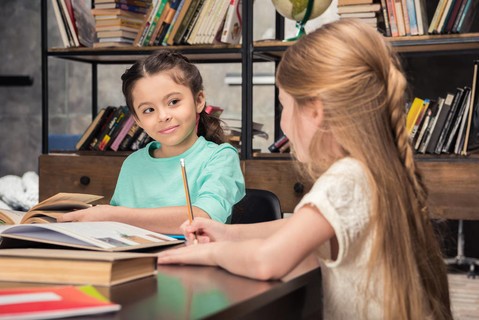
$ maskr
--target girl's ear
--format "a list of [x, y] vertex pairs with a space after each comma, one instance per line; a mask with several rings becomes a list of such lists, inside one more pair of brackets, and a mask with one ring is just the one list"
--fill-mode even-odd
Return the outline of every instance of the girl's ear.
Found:
[[133, 117], [133, 118], [135, 122], [139, 127], [143, 129], [142, 125], [141, 124], [141, 123], [136, 115], [134, 116]]
[[205, 107], [206, 102], [205, 101], [205, 96], [203, 91], [201, 91], [197, 94], [196, 101], [196, 109], [197, 113], [201, 113]]
[[323, 119], [324, 114], [323, 111], [323, 106], [321, 101], [319, 100], [315, 100], [315, 101], [311, 103], [312, 104], [302, 109], [304, 111], [306, 116], [313, 122], [315, 126], [319, 128], [321, 126]]

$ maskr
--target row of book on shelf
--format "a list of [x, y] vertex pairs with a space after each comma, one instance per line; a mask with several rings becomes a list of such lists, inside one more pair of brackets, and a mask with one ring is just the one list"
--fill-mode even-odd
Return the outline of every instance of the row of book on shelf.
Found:
[[[406, 129], [415, 152], [423, 154], [447, 154], [466, 155], [470, 152], [475, 151], [479, 149], [479, 111], [478, 68], [479, 59], [474, 62], [473, 80], [471, 86], [457, 87], [454, 92], [447, 92], [445, 96], [432, 99], [415, 97], [411, 103], [407, 106]], [[290, 151], [289, 139], [284, 134], [268, 147], [269, 151], [273, 153], [286, 153]]]
[[427, 5], [432, 5], [423, 0], [338, 0], [338, 14], [341, 19], [350, 18], [354, 18], [359, 19], [383, 32], [385, 36], [395, 37], [431, 34], [465, 33], [470, 31], [479, 5], [479, 0], [440, 0], [435, 7], [434, 14], [429, 21], [427, 14]]
[[[76, 143], [75, 148], [78, 151], [134, 151], [143, 147], [153, 139], [140, 127], [126, 106], [108, 106], [100, 110]], [[205, 112], [220, 119], [225, 133], [226, 141], [230, 143], [239, 150], [242, 127], [241, 120], [230, 118], [220, 118], [224, 109], [218, 106], [206, 105]], [[268, 140], [268, 134], [262, 130], [263, 123], [253, 122], [253, 136], [257, 136]]]
[[187, 44], [209, 44], [218, 43], [239, 44], [241, 36], [241, 0], [93, 0], [94, 7], [90, 8], [84, 0], [52, 0], [54, 10], [64, 47], [76, 47], [80, 46], [95, 47], [142, 46], [174, 45]]
[[447, 92], [445, 96], [434, 99], [422, 99], [418, 97], [414, 98], [407, 111], [406, 128], [409, 134], [412, 145], [417, 153], [444, 154], [449, 154], [466, 155], [470, 152], [479, 148], [479, 96], [477, 90], [478, 61], [474, 61], [474, 74], [471, 86], [457, 87], [454, 92]]

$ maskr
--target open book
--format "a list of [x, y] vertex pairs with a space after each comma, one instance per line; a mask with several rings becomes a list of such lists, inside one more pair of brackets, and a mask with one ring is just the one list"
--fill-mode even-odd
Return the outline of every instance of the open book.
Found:
[[55, 245], [101, 251], [130, 251], [164, 246], [182, 243], [183, 241], [158, 233], [119, 222], [103, 221], [98, 221], [94, 222], [77, 222], [55, 223], [34, 224], [0, 225], [0, 248], [15, 248], [36, 245], [34, 246], [48, 247], [48, 244]]
[[103, 196], [79, 193], [59, 193], [39, 203], [26, 212], [4, 209], [0, 209], [0, 224], [13, 224], [36, 223], [43, 223], [56, 222], [58, 216], [64, 213], [74, 211], [72, 210], [84, 209], [90, 207], [92, 203], [103, 198]]

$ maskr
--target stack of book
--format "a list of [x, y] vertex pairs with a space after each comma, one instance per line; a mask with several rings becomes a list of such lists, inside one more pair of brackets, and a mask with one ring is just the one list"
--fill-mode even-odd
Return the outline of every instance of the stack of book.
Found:
[[145, 19], [145, 15], [152, 3], [152, 0], [94, 0], [95, 8], [91, 10], [95, 20], [95, 27], [98, 41], [94, 43], [93, 47], [107, 47], [130, 46], [132, 45]]
[[479, 108], [477, 88], [477, 61], [475, 62], [473, 83], [471, 87], [467, 86], [456, 88], [454, 92], [449, 92], [443, 97], [439, 97], [436, 99], [423, 99], [416, 97], [413, 101], [407, 113], [406, 128], [410, 135], [410, 139], [414, 148], [419, 153], [444, 154], [451, 154], [464, 155], [479, 148], [479, 122], [478, 116]]
[[139, 46], [176, 45], [183, 44], [211, 44], [219, 42], [235, 44], [239, 43], [241, 31], [241, 0], [158, 0], [150, 9], [146, 14], [145, 19], [138, 35], [133, 44]]
[[338, 0], [338, 14], [341, 19], [353, 18], [358, 19], [374, 28], [378, 28], [378, 19], [381, 8], [381, 5], [378, 3], [373, 3], [373, 0]]
[[[241, 142], [242, 123], [240, 119], [226, 118], [222, 118], [223, 127], [226, 137], [227, 142], [231, 144], [240, 150]], [[258, 137], [268, 139], [269, 136], [267, 132], [263, 131], [263, 124], [258, 122], [252, 121], [252, 131], [253, 137]]]

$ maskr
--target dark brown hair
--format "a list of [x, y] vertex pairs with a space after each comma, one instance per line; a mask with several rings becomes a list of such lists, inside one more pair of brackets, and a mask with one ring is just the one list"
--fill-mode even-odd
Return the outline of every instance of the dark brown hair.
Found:
[[[145, 76], [152, 75], [167, 71], [174, 70], [178, 72], [170, 72], [173, 81], [178, 84], [183, 85], [190, 88], [195, 99], [203, 88], [203, 79], [197, 67], [181, 54], [170, 50], [162, 49], [153, 53], [147, 57], [136, 62], [128, 69], [124, 73], [121, 78], [123, 82], [122, 89], [127, 105], [131, 113], [136, 117], [136, 114], [133, 105], [133, 100], [132, 91], [137, 81]], [[219, 119], [208, 114], [204, 110], [200, 113], [197, 134], [210, 141], [220, 144], [224, 142], [224, 133]]]

